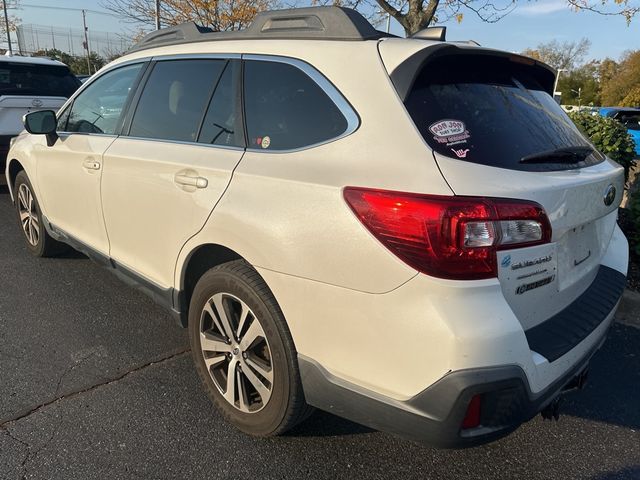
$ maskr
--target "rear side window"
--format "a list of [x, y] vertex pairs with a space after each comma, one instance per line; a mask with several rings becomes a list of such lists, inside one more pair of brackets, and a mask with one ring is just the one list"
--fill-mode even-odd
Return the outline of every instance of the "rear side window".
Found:
[[271, 150], [287, 150], [305, 147], [324, 142], [337, 137], [345, 132], [348, 124], [343, 114], [319, 85], [304, 72], [292, 65], [275, 61], [245, 61], [244, 94], [248, 148]]
[[181, 60], [161, 61], [156, 64], [145, 85], [133, 117], [129, 135], [138, 137], [190, 142], [196, 141], [200, 124], [205, 113], [209, 100], [226, 64], [226, 60], [210, 60]]
[[142, 63], [122, 67], [104, 74], [89, 85], [75, 98], [66, 122], [66, 127], [63, 123], [66, 117], [66, 112], [59, 117], [58, 128], [70, 132], [93, 133], [114, 135], [118, 127], [125, 103], [143, 65]]
[[562, 109], [542, 87], [535, 76], [534, 67], [513, 62], [508, 59], [483, 55], [452, 55], [437, 59], [427, 64], [419, 74], [405, 102], [406, 107], [416, 126], [426, 141], [437, 153], [460, 160], [507, 169], [534, 170], [567, 169], [601, 161], [603, 157], [593, 154], [579, 164], [558, 164], [554, 165], [520, 162], [525, 157], [559, 149], [589, 147], [588, 143]]
[[240, 147], [244, 146], [243, 133], [241, 119], [237, 114], [239, 102], [239, 98], [236, 86], [238, 82], [236, 80], [240, 66], [239, 61], [229, 61], [226, 66], [217, 84], [213, 95], [207, 109], [201, 129], [198, 142], [212, 145], [231, 146]]
[[72, 75], [66, 66], [24, 64], [22, 63], [0, 62], [0, 95], [46, 96], [69, 97], [76, 91], [80, 84], [76, 77]]

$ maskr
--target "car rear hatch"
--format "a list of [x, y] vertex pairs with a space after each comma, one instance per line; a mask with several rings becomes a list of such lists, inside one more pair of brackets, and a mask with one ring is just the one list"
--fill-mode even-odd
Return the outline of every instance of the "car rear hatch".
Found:
[[57, 110], [61, 107], [68, 97], [70, 97], [80, 84], [66, 66], [34, 63], [26, 63], [22, 61], [1, 61], [0, 66], [0, 135], [14, 136], [23, 130], [22, 119], [23, 115], [32, 111], [47, 109]]
[[552, 231], [551, 243], [523, 248], [504, 249], [498, 252], [498, 276], [504, 296], [526, 331], [530, 330], [570, 306], [594, 281], [614, 230], [624, 185], [623, 169], [599, 153], [577, 129], [552, 97], [555, 72], [548, 67], [525, 57], [468, 46], [425, 42], [413, 46], [402, 60], [398, 40], [380, 42], [380, 53], [398, 93], [452, 190], [458, 196], [511, 198], [535, 202], [545, 209]]

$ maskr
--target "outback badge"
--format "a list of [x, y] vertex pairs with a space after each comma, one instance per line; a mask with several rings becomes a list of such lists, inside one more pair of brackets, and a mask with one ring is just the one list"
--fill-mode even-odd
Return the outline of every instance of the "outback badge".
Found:
[[611, 184], [606, 188], [605, 193], [603, 199], [604, 203], [606, 206], [610, 206], [614, 201], [616, 197], [616, 188]]

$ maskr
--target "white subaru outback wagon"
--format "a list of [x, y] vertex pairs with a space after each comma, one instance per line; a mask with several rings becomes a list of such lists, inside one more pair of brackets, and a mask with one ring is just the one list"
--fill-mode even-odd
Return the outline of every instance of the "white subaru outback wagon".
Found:
[[583, 384], [590, 358], [603, 343], [625, 286], [629, 245], [616, 223], [623, 188], [623, 168], [595, 150], [552, 99], [555, 71], [532, 59], [467, 43], [445, 42], [442, 30], [429, 29], [405, 40], [380, 33], [355, 11], [335, 6], [264, 12], [244, 32], [216, 33], [189, 23], [149, 34], [133, 50], [92, 77], [58, 112], [34, 112], [25, 117], [26, 130], [11, 148], [6, 172], [28, 249], [38, 256], [54, 255], [67, 243], [136, 285], [168, 307], [189, 331], [194, 363], [208, 394], [227, 419], [243, 431], [260, 437], [282, 433], [306, 417], [313, 406], [378, 429], [445, 447], [471, 446], [501, 437], [539, 413], [555, 416], [560, 393]]

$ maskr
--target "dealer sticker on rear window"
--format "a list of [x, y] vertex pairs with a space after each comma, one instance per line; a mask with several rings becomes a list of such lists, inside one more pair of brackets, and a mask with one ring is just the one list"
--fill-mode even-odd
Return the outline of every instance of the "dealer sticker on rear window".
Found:
[[459, 120], [445, 119], [434, 123], [429, 126], [429, 130], [433, 135], [434, 140], [442, 144], [449, 146], [462, 143], [466, 143], [467, 139], [471, 136], [469, 132], [466, 128], [465, 123]]

